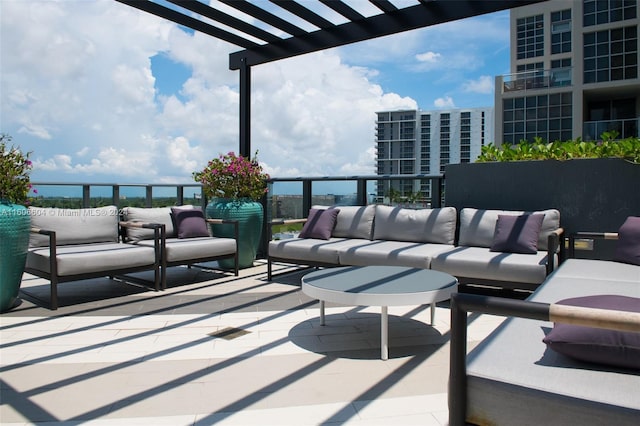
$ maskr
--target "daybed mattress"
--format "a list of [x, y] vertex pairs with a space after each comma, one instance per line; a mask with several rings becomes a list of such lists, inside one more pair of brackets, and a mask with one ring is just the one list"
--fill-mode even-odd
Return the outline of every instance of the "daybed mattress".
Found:
[[[610, 368], [576, 361], [547, 349], [542, 339], [554, 324], [548, 322], [510, 318], [470, 353], [467, 359], [467, 422], [484, 425], [637, 425], [640, 418], [640, 371]], [[612, 294], [640, 297], [640, 267], [603, 262], [599, 265], [593, 261], [568, 260], [528, 299], [536, 302], [553, 303], [565, 298], [601, 294]]]

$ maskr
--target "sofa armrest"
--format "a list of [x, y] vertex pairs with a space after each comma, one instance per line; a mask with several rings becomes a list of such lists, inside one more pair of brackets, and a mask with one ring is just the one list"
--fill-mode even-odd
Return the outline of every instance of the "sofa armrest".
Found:
[[268, 236], [267, 241], [271, 241], [273, 236], [273, 228], [274, 226], [283, 225], [298, 224], [302, 224], [306, 223], [308, 219], [307, 218], [304, 218], [300, 219], [274, 219], [269, 223], [268, 230]]
[[236, 246], [237, 246], [239, 239], [239, 221], [237, 220], [225, 219], [219, 219], [207, 218], [206, 221], [209, 224], [226, 224], [233, 225], [234, 227], [234, 238], [236, 241]]
[[559, 251], [559, 262], [563, 260], [565, 255], [564, 248], [564, 244], [561, 244], [563, 233], [564, 235], [564, 228], [558, 228], [549, 234], [548, 238], [547, 257], [547, 276], [555, 269], [555, 256]]
[[569, 240], [568, 249], [568, 257], [573, 258], [575, 257], [575, 243], [576, 239], [587, 238], [593, 239], [614, 240], [618, 240], [618, 233], [596, 232], [584, 232], [580, 231], [578, 232], [574, 232], [569, 235], [568, 242]]
[[31, 227], [30, 232], [42, 235], [45, 235], [49, 237], [49, 244], [48, 244], [50, 256], [49, 257], [49, 271], [52, 276], [57, 276], [57, 259], [56, 261], [57, 251], [56, 232], [52, 230], [48, 230], [40, 228], [35, 227]]

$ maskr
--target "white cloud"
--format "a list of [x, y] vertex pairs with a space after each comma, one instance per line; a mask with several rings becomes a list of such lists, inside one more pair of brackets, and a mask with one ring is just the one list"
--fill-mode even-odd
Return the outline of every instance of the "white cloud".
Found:
[[[111, 0], [74, 2], [30, 1], [1, 1], [1, 78], [2, 132], [19, 135], [14, 138], [23, 148], [34, 152], [34, 180], [77, 180], [135, 182], [190, 182], [192, 173], [221, 152], [238, 151], [239, 117], [238, 72], [228, 70], [228, 55], [239, 48], [199, 33], [186, 33], [173, 24]], [[259, 159], [273, 176], [287, 176], [372, 174], [374, 170], [375, 112], [402, 108], [417, 109], [416, 100], [386, 92], [372, 80], [379, 72], [374, 67], [348, 64], [341, 59], [344, 50], [334, 49], [258, 66], [252, 68], [252, 148], [259, 151]], [[161, 52], [193, 71], [177, 95], [160, 97], [156, 93], [150, 58]], [[387, 54], [386, 47], [395, 46], [393, 53], [422, 51], [417, 33], [382, 38], [384, 49], [368, 49], [380, 58]], [[434, 53], [432, 60], [445, 60]]]
[[448, 96], [447, 96], [436, 99], [434, 102], [434, 106], [437, 108], [447, 109], [451, 108], [455, 108], [455, 106], [454, 102], [452, 98]]
[[494, 78], [490, 76], [481, 76], [476, 80], [469, 80], [462, 84], [462, 90], [466, 92], [489, 94], [493, 93], [494, 89]]
[[431, 52], [427, 52], [415, 55], [416, 59], [420, 62], [431, 63], [435, 63], [439, 61], [442, 56], [441, 54], [433, 52], [429, 51]]

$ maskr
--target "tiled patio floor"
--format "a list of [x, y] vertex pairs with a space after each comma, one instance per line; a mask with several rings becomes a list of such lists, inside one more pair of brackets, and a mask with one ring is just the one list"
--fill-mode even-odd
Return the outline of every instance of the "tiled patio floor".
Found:
[[[375, 425], [447, 425], [447, 388], [449, 345], [449, 311], [446, 303], [438, 305], [435, 325], [430, 327], [428, 306], [389, 308], [390, 360], [380, 361], [379, 308], [328, 305], [326, 327], [319, 326], [319, 304], [300, 292], [300, 278], [304, 272], [295, 271], [266, 282], [266, 266], [258, 261], [254, 268], [242, 270], [240, 278], [197, 268], [171, 268], [167, 292], [149, 291], [104, 278], [60, 285], [60, 309], [54, 312], [23, 299], [22, 305], [0, 316], [1, 425], [35, 424], [148, 425], [308, 425], [331, 424]], [[470, 317], [470, 348], [496, 327], [503, 319], [484, 315]], [[47, 295], [48, 282], [25, 275], [22, 288]]]

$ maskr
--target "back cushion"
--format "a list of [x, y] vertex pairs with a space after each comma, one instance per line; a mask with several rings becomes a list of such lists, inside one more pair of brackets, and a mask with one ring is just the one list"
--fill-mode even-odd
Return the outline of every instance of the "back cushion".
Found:
[[[70, 209], [28, 207], [31, 218], [31, 226], [37, 228], [56, 232], [56, 244], [60, 245], [105, 242], [118, 242], [118, 224], [119, 220], [118, 209], [115, 205], [101, 208]], [[31, 233], [30, 242], [30, 247], [48, 246], [49, 242], [48, 236]]]
[[[125, 221], [164, 224], [166, 228], [166, 238], [176, 238], [177, 236], [171, 214], [171, 207], [146, 208], [126, 207], [123, 210]], [[127, 241], [137, 241], [154, 238], [154, 233], [153, 229], [134, 228], [127, 228]], [[180, 208], [194, 208], [189, 204], [188, 206], [180, 206]]]
[[322, 209], [331, 208], [339, 209], [340, 211], [337, 217], [335, 228], [333, 230], [332, 237], [341, 238], [349, 238], [372, 239], [373, 224], [376, 207], [374, 204], [365, 206], [335, 206], [329, 207], [315, 206], [313, 207]]
[[555, 209], [551, 209], [533, 212], [517, 211], [491, 210], [480, 210], [472, 208], [463, 208], [460, 214], [460, 221], [459, 246], [487, 247], [491, 247], [493, 240], [497, 221], [499, 215], [521, 215], [526, 213], [535, 214], [544, 214], [544, 218], [538, 240], [538, 251], [546, 251], [548, 247], [548, 238], [549, 234], [560, 227], [560, 212]]
[[452, 207], [433, 209], [410, 209], [377, 205], [374, 224], [374, 240], [391, 240], [412, 242], [454, 244], [456, 221], [456, 209]]

